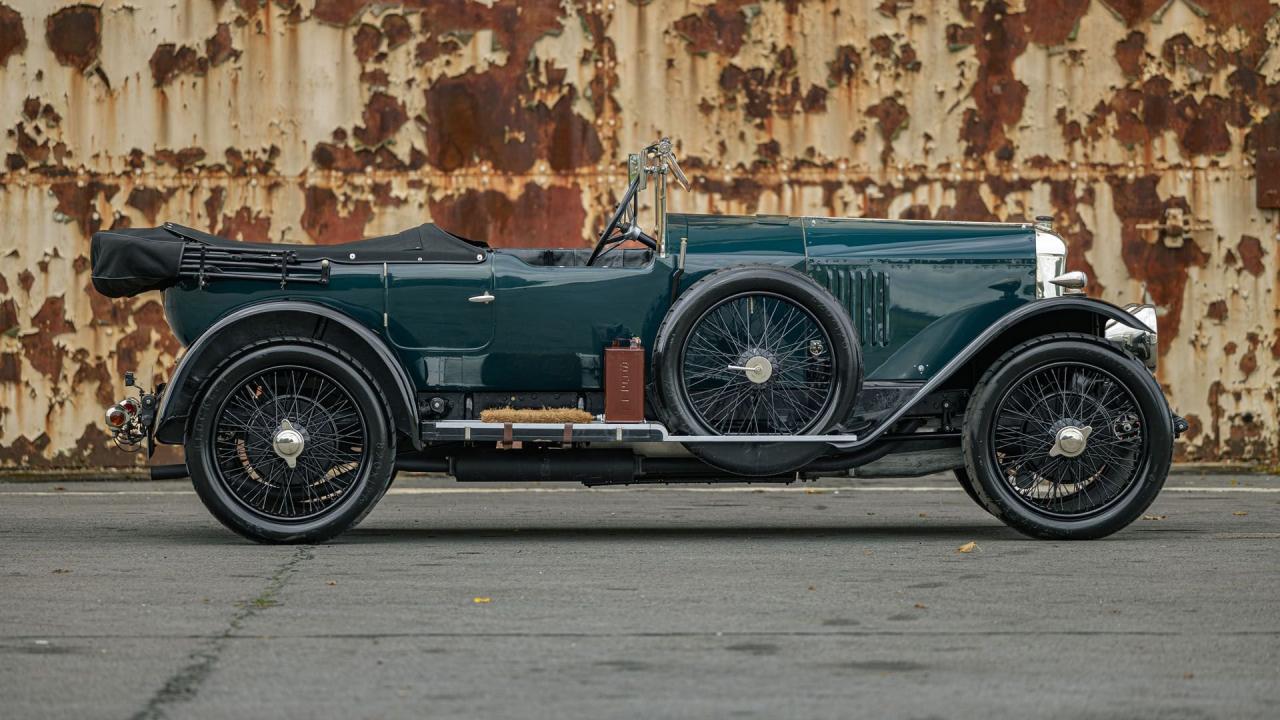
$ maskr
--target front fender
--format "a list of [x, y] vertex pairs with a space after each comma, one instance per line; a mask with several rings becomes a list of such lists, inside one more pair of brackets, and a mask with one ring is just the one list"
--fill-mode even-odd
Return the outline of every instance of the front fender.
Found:
[[[335, 331], [330, 322], [344, 334], [358, 342], [359, 348], [344, 343], [344, 349], [356, 356], [363, 362], [389, 404], [395, 427], [407, 435], [417, 448], [421, 448], [420, 425], [414, 387], [406, 370], [381, 337], [346, 314], [325, 305], [304, 301], [276, 300], [253, 304], [239, 308], [215, 322], [187, 349], [166, 387], [156, 416], [155, 437], [157, 442], [175, 444], [184, 442], [191, 408], [212, 371], [234, 350], [246, 343], [246, 338], [260, 338], [283, 334], [266, 328], [268, 318], [293, 318], [288, 325], [289, 334], [305, 334], [318, 338]], [[316, 323], [311, 327], [296, 322], [300, 319], [312, 319]]]
[[[1128, 311], [1104, 301], [1080, 296], [1066, 296], [1031, 301], [1016, 306], [978, 334], [958, 353], [951, 358], [901, 406], [887, 417], [872, 431], [852, 443], [842, 444], [842, 448], [857, 448], [871, 443], [902, 417], [918, 402], [940, 387], [974, 360], [994, 360], [1010, 347], [1024, 339], [1068, 330], [1089, 332], [1098, 336], [1112, 338], [1112, 327], [1126, 327], [1137, 333], [1154, 335], [1156, 329], [1148, 326]], [[1118, 352], [1131, 352], [1131, 345], [1113, 340]], [[1154, 353], [1154, 342], [1149, 345]]]

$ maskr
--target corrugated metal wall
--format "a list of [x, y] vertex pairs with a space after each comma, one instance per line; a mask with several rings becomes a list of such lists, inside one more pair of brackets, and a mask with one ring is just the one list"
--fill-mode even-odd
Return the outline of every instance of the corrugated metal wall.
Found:
[[1161, 380], [1192, 428], [1179, 450], [1182, 459], [1278, 461], [1280, 354], [1276, 293], [1280, 189], [1280, 2], [1261, 0], [863, 0], [857, 2], [604, 0], [493, 0], [109, 0], [101, 4], [0, 0], [0, 157], [0, 465], [89, 466], [124, 463], [98, 428], [101, 408], [118, 394], [120, 373], [136, 368], [145, 382], [167, 376], [178, 352], [155, 296], [111, 302], [89, 291], [88, 236], [98, 228], [175, 221], [246, 239], [334, 243], [430, 220], [497, 244], [584, 244], [619, 187], [624, 154], [664, 133], [677, 138], [696, 192], [675, 198], [675, 210], [1014, 220], [1051, 213], [1071, 244], [1073, 266], [1091, 273], [1094, 293], [1119, 303], [1148, 295], [1162, 307]]

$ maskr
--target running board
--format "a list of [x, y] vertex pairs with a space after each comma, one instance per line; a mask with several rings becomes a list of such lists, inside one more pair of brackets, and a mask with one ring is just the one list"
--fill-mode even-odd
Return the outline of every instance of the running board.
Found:
[[790, 443], [857, 443], [858, 436], [850, 434], [824, 435], [671, 435], [665, 426], [657, 422], [635, 423], [491, 423], [464, 420], [424, 421], [421, 429], [423, 442], [492, 442], [496, 443], [539, 442], [568, 444], [582, 442], [616, 442], [741, 443], [745, 442]]

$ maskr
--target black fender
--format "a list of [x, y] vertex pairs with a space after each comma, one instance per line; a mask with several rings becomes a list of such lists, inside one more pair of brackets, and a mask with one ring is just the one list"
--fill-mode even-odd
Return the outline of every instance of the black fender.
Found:
[[[1107, 321], [1114, 321], [1141, 331], [1154, 333], [1156, 329], [1150, 328], [1124, 309], [1100, 300], [1077, 295], [1035, 300], [1017, 305], [980, 333], [921, 386], [900, 406], [871, 431], [853, 442], [836, 444], [839, 448], [847, 450], [866, 446], [874, 441], [921, 400], [939, 388], [969, 364], [977, 360], [995, 361], [995, 357], [984, 358], [982, 353], [997, 356], [1019, 342], [1033, 337], [1065, 331], [1078, 331], [1103, 336]], [[1117, 347], [1116, 352], [1125, 352]]]
[[[221, 318], [200, 335], [187, 349], [165, 388], [155, 421], [155, 440], [160, 443], [181, 444], [185, 439], [192, 405], [199, 400], [205, 383], [228, 355], [228, 348], [218, 341], [221, 337], [238, 343], [237, 336], [259, 339], [279, 334], [305, 334], [318, 339], [337, 330], [358, 346], [344, 344], [344, 348], [363, 362], [389, 404], [394, 428], [409, 437], [415, 448], [422, 449], [420, 423], [414, 386], [405, 368], [385, 341], [376, 333], [341, 311], [319, 303], [287, 300], [275, 300], [241, 307]], [[293, 318], [286, 332], [269, 331], [262, 326], [272, 316]], [[315, 320], [314, 325], [297, 324], [297, 315]]]

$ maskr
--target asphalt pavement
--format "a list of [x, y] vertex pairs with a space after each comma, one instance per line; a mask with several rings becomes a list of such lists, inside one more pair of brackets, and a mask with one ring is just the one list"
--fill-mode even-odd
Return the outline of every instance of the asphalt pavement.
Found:
[[1280, 700], [1280, 477], [1176, 475], [1144, 519], [1106, 540], [1070, 543], [1024, 540], [972, 504], [947, 476], [898, 481], [827, 480], [805, 486], [587, 489], [573, 486], [462, 486], [435, 479], [402, 479], [361, 527], [327, 545], [269, 548], [244, 542], [212, 521], [186, 483], [4, 483], [0, 492], [0, 718], [570, 718], [1276, 718]]

